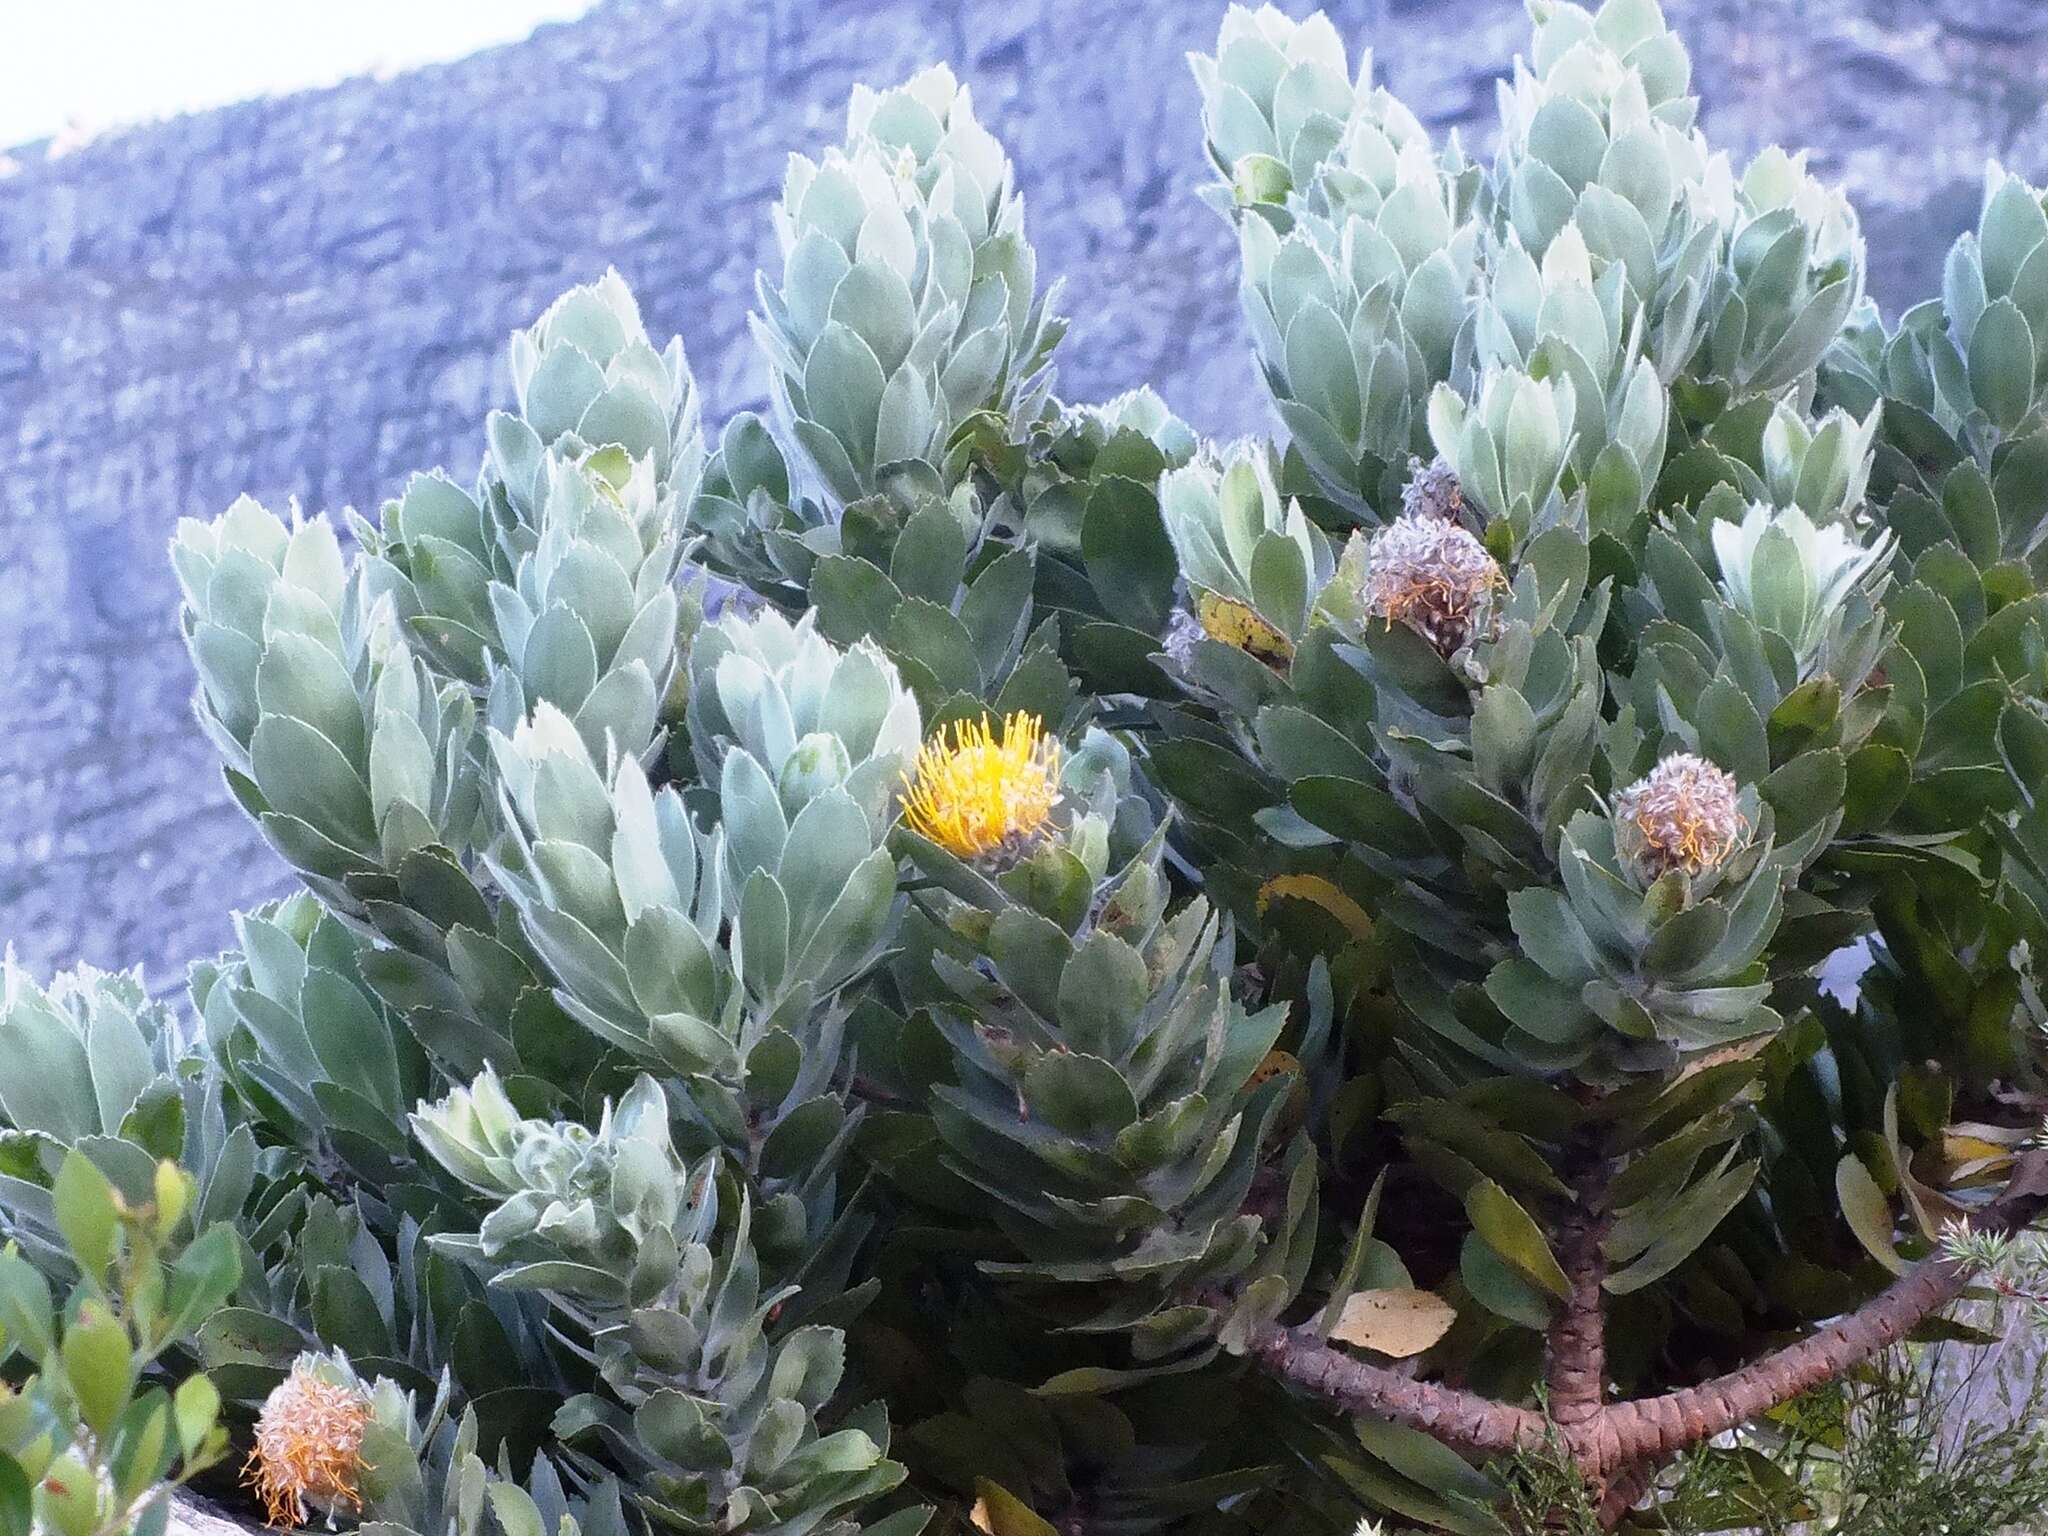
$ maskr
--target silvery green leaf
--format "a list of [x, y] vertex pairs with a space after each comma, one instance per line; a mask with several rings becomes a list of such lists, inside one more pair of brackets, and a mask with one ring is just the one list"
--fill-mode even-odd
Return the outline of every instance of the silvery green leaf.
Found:
[[541, 611], [528, 631], [518, 659], [519, 675], [532, 703], [545, 700], [572, 715], [595, 685], [599, 671], [596, 649], [586, 625], [577, 613], [566, 606], [551, 606]]
[[789, 899], [791, 931], [798, 936], [806, 934], [840, 892], [853, 871], [874, 849], [868, 817], [844, 790], [832, 789], [811, 799], [791, 821], [778, 873]]
[[891, 266], [864, 262], [850, 268], [834, 287], [827, 319], [843, 323], [860, 335], [876, 358], [885, 376], [894, 374], [907, 357], [917, 333], [917, 313], [909, 288], [903, 277]]
[[1678, 190], [1672, 166], [1659, 135], [1648, 127], [1632, 126], [1614, 135], [1602, 160], [1597, 177], [1598, 185], [1627, 200], [1636, 210], [1647, 230], [1662, 231], [1666, 226]]
[[667, 474], [673, 442], [668, 417], [654, 397], [646, 390], [622, 383], [610, 386], [587, 406], [575, 424], [576, 436], [593, 447], [614, 446], [622, 448], [633, 458], [651, 460], [657, 478]]
[[563, 345], [543, 355], [521, 399], [521, 414], [543, 443], [551, 443], [577, 427], [587, 409], [605, 390], [605, 379], [601, 368], [589, 355], [572, 345]]
[[680, 1013], [706, 1019], [716, 1014], [719, 1003], [716, 963], [704, 938], [680, 911], [666, 907], [650, 907], [638, 913], [624, 937], [623, 956], [635, 1003], [649, 1016]]
[[366, 853], [376, 847], [375, 823], [368, 787], [355, 765], [332, 741], [308, 723], [289, 716], [268, 713], [260, 719], [250, 741], [251, 772], [270, 805], [280, 813], [305, 822], [342, 847]]
[[822, 989], [843, 985], [861, 967], [869, 963], [889, 936], [896, 889], [896, 863], [885, 848], [877, 848], [856, 864], [835, 892], [830, 893], [830, 905], [812, 923], [794, 960], [796, 972]]
[[779, 867], [790, 830], [775, 783], [750, 752], [736, 751], [725, 757], [719, 792], [721, 819], [727, 838], [727, 851], [735, 876], [742, 881], [758, 870], [774, 871]]
[[741, 884], [732, 945], [735, 969], [751, 995], [768, 998], [780, 987], [788, 970], [790, 938], [790, 912], [785, 893], [766, 869], [755, 868]]
[[907, 367], [898, 370], [883, 387], [877, 410], [872, 455], [877, 466], [926, 457], [934, 450], [935, 428], [940, 424], [928, 384], [919, 375]]
[[1969, 339], [1968, 362], [1971, 391], [1978, 406], [2000, 430], [2010, 431], [2026, 417], [2032, 405], [2036, 368], [2035, 342], [2030, 326], [2011, 299], [2001, 296], [1984, 309]]
[[586, 695], [574, 714], [574, 724], [596, 752], [617, 753], [638, 758], [656, 734], [658, 701], [652, 676], [645, 662], [637, 657], [622, 666], [614, 666]]
[[266, 714], [287, 715], [304, 723], [332, 742], [349, 761], [360, 761], [365, 751], [365, 723], [355, 681], [340, 657], [322, 643], [299, 634], [283, 632], [268, 637], [256, 675], [256, 695], [259, 708]]
[[1284, 350], [1289, 387], [1296, 397], [1318, 411], [1344, 440], [1356, 440], [1361, 427], [1363, 406], [1358, 372], [1343, 325], [1325, 305], [1310, 299], [1297, 308], [1288, 325]]

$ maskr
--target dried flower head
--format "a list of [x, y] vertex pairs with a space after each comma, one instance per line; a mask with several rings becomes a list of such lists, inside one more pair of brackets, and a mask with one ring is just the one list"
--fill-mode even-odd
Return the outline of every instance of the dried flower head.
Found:
[[916, 761], [914, 774], [904, 776], [904, 820], [911, 829], [963, 859], [1012, 860], [1027, 851], [1042, 832], [1058, 799], [1060, 750], [1037, 717], [1019, 712], [1005, 719], [1000, 739], [993, 734], [989, 717], [954, 723], [950, 743], [943, 729], [926, 742]]
[[1368, 546], [1363, 595], [1367, 613], [1391, 624], [1398, 621], [1419, 632], [1446, 658], [1484, 634], [1494, 592], [1506, 582], [1500, 567], [1476, 537], [1453, 521], [1410, 513], [1402, 515], [1373, 536]]
[[1211, 639], [1244, 651], [1263, 662], [1283, 662], [1291, 658], [1294, 647], [1285, 635], [1261, 617], [1248, 604], [1204, 590], [1196, 596], [1196, 616], [1203, 632]]
[[1663, 758], [1651, 773], [1615, 796], [1614, 813], [1619, 843], [1645, 881], [1652, 881], [1677, 868], [1694, 877], [1720, 866], [1739, 845], [1749, 826], [1738, 804], [1739, 787], [1733, 776], [1693, 753], [1676, 753]]
[[1463, 509], [1462, 486], [1450, 464], [1439, 455], [1425, 465], [1419, 457], [1411, 456], [1409, 462], [1410, 477], [1402, 492], [1402, 510], [1405, 515], [1434, 517], [1454, 521]]
[[303, 1359], [267, 1397], [257, 1420], [254, 1448], [245, 1467], [244, 1479], [264, 1505], [267, 1523], [275, 1528], [304, 1524], [309, 1500], [324, 1508], [360, 1508], [359, 1480], [364, 1467], [361, 1448], [369, 1416], [369, 1398], [359, 1387], [325, 1380]]

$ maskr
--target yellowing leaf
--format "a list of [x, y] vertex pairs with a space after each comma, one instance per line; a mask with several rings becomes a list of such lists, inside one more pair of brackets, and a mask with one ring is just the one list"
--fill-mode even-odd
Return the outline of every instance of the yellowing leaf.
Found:
[[1894, 1274], [1904, 1274], [1906, 1267], [1892, 1241], [1893, 1219], [1889, 1202], [1864, 1164], [1851, 1152], [1839, 1161], [1836, 1177], [1837, 1192], [1843, 1212], [1854, 1234], [1869, 1253]]
[[1455, 1321], [1456, 1311], [1437, 1295], [1417, 1288], [1361, 1291], [1348, 1297], [1332, 1338], [1396, 1358], [1405, 1358], [1421, 1353], [1440, 1339]]
[[1291, 1075], [1292, 1081], [1285, 1103], [1269, 1131], [1269, 1138], [1277, 1143], [1293, 1136], [1305, 1119], [1309, 1105], [1309, 1094], [1301, 1062], [1291, 1053], [1278, 1048], [1268, 1052], [1247, 1080], [1247, 1089], [1256, 1088], [1273, 1077], [1283, 1074]]
[[986, 1536], [1057, 1536], [1055, 1528], [999, 1484], [987, 1479], [977, 1479], [975, 1489], [977, 1496], [969, 1516], [972, 1524]]
[[1928, 1185], [1915, 1175], [1911, 1156], [1905, 1147], [1899, 1131], [1899, 1087], [1895, 1083], [1887, 1093], [1884, 1109], [1884, 1141], [1899, 1175], [1899, 1190], [1923, 1236], [1931, 1242], [1937, 1240], [1945, 1224], [1964, 1215], [1963, 1206], [1943, 1192]]
[[1491, 1179], [1481, 1179], [1466, 1190], [1465, 1211], [1475, 1230], [1511, 1267], [1561, 1301], [1569, 1295], [1569, 1282], [1540, 1227], [1524, 1208]]
[[2018, 1157], [2016, 1146], [1996, 1142], [1952, 1128], [1943, 1135], [1941, 1150], [1941, 1184], [1951, 1188], [1966, 1184], [1986, 1182], [1992, 1176], [2003, 1176]]
[[2025, 1130], [1965, 1121], [1950, 1125], [1944, 1130], [1941, 1146], [1942, 1161], [1946, 1166], [1947, 1182], [1953, 1183], [1977, 1177], [1994, 1170], [2002, 1171], [2014, 1161], [2029, 1135]]
[[1268, 1052], [1246, 1081], [1246, 1089], [1255, 1088], [1276, 1075], [1287, 1073], [1299, 1076], [1301, 1069], [1299, 1059], [1289, 1052], [1277, 1048]]
[[1984, 1159], [2010, 1158], [2013, 1154], [2011, 1148], [1994, 1144], [1973, 1136], [1950, 1134], [1943, 1139], [1943, 1156], [1950, 1163], [1959, 1163]]
[[1358, 940], [1370, 939], [1375, 929], [1372, 919], [1356, 901], [1326, 878], [1313, 875], [1284, 875], [1270, 878], [1259, 889], [1257, 901], [1259, 912], [1264, 913], [1275, 898], [1299, 900], [1319, 907], [1341, 923]]
[[1688, 1061], [1673, 1080], [1673, 1085], [1684, 1082], [1702, 1072], [1731, 1062], [1745, 1060], [1759, 1055], [1775, 1036], [1768, 1034], [1762, 1034], [1702, 1053]]
[[1948, 1134], [1986, 1143], [2009, 1150], [2021, 1147], [2029, 1140], [2032, 1133], [2024, 1128], [1998, 1126], [1976, 1121], [1959, 1121], [1947, 1127]]

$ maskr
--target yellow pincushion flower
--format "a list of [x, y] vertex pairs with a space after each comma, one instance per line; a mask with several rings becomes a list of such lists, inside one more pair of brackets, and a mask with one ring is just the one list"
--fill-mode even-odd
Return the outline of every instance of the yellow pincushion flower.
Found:
[[926, 742], [917, 759], [914, 774], [904, 777], [904, 817], [907, 827], [963, 859], [1013, 858], [1025, 851], [1041, 832], [1058, 800], [1060, 750], [1037, 717], [1019, 712], [1008, 716], [997, 739], [988, 716], [954, 723], [950, 743], [943, 729]]
[[245, 1467], [244, 1479], [263, 1503], [269, 1526], [300, 1526], [306, 1521], [308, 1498], [324, 1508], [360, 1508], [359, 1478], [364, 1468], [361, 1448], [369, 1416], [369, 1397], [358, 1387], [327, 1381], [301, 1360], [266, 1399], [257, 1421], [254, 1448]]

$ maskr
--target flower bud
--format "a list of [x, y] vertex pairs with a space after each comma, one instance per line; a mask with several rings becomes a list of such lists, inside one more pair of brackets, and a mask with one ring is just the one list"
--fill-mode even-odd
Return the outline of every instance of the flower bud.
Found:
[[1844, 609], [1857, 590], [1872, 598], [1880, 588], [1893, 551], [1893, 538], [1888, 531], [1867, 547], [1859, 543], [1842, 523], [1815, 523], [1798, 506], [1776, 511], [1761, 504], [1752, 506], [1739, 524], [1726, 518], [1712, 524], [1712, 540], [1727, 601], [1760, 627], [1781, 634], [1797, 655], [1802, 676], [1823, 669], [1834, 648], [1832, 642], [1851, 617]]

